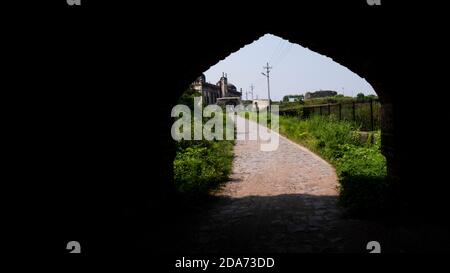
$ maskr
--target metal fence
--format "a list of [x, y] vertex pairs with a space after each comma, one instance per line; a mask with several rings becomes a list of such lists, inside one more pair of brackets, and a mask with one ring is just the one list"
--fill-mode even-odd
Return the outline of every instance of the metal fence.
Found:
[[[319, 105], [305, 106], [302, 107], [302, 118], [308, 118], [315, 115], [326, 116], [333, 116], [339, 120], [345, 120], [354, 122], [364, 131], [370, 131], [379, 130], [381, 125], [381, 117], [380, 113], [381, 109], [381, 103], [377, 100], [366, 101], [358, 102], [358, 101], [342, 103], [335, 103]], [[294, 112], [287, 112], [283, 114], [292, 115]]]

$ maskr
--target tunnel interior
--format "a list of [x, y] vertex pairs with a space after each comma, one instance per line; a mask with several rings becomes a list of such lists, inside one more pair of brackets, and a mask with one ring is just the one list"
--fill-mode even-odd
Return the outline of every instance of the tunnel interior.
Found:
[[[388, 174], [397, 186], [398, 200], [413, 207], [408, 211], [418, 217], [425, 215], [434, 219], [445, 220], [443, 210], [447, 194], [445, 181], [440, 178], [445, 171], [445, 161], [436, 160], [434, 143], [446, 143], [445, 135], [435, 131], [446, 123], [447, 113], [442, 108], [427, 104], [417, 105], [417, 98], [431, 87], [418, 80], [426, 76], [436, 77], [437, 73], [426, 57], [419, 57], [417, 52], [431, 43], [418, 37], [429, 37], [426, 30], [396, 23], [398, 13], [381, 10], [384, 19], [364, 5], [345, 16], [331, 12], [314, 12], [328, 19], [314, 21], [296, 8], [276, 8], [271, 11], [281, 16], [276, 23], [265, 26], [258, 23], [255, 16], [248, 23], [215, 21], [208, 24], [213, 31], [204, 29], [204, 22], [193, 20], [190, 15], [178, 15], [186, 23], [174, 26], [167, 23], [164, 29], [147, 27], [162, 24], [144, 15], [135, 17], [124, 24], [111, 14], [101, 20], [91, 14], [75, 27], [70, 23], [77, 20], [74, 14], [56, 19], [71, 27], [63, 34], [49, 26], [49, 39], [59, 32], [57, 41], [39, 49], [53, 57], [50, 61], [51, 70], [44, 79], [46, 91], [41, 94], [40, 109], [46, 109], [44, 122], [39, 130], [44, 135], [59, 135], [44, 140], [59, 147], [45, 152], [52, 155], [52, 164], [45, 167], [52, 175], [45, 175], [62, 193], [58, 199], [63, 206], [58, 207], [50, 206], [54, 219], [60, 219], [56, 225], [59, 245], [64, 244], [67, 237], [78, 237], [94, 252], [106, 249], [116, 250], [115, 244], [121, 245], [123, 250], [133, 250], [145, 233], [159, 234], [164, 230], [159, 223], [170, 221], [172, 209], [177, 204], [177, 196], [174, 190], [172, 164], [175, 154], [170, 132], [172, 121], [170, 111], [183, 90], [200, 74], [219, 61], [265, 34], [270, 33], [329, 57], [367, 80], [375, 89], [382, 103], [382, 148], [388, 162]], [[64, 48], [79, 48], [69, 54], [56, 54]], [[76, 78], [68, 72], [75, 67], [81, 68]], [[148, 248], [157, 252], [160, 241]], [[113, 242], [109, 239], [118, 234], [125, 234]], [[432, 51], [428, 54], [447, 52], [443, 49]], [[429, 115], [432, 111], [435, 118], [430, 120]], [[238, 14], [247, 14], [243, 8]], [[72, 203], [65, 200], [81, 200]]]

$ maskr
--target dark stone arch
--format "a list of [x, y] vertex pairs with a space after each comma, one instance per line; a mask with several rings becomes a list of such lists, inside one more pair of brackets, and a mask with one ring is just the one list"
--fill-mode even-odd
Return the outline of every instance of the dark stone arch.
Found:
[[[403, 12], [400, 21], [398, 10], [390, 10], [387, 1], [376, 11], [361, 1], [313, 1], [318, 5], [313, 7], [285, 3], [262, 8], [258, 13], [244, 7], [235, 10], [236, 21], [211, 20], [207, 22], [193, 18], [192, 14], [184, 12], [191, 7], [192, 3], [178, 4], [182, 14], [174, 12], [173, 7], [166, 7], [165, 11], [170, 19], [159, 20], [146, 11], [125, 21], [111, 13], [103, 12], [80, 19], [75, 12], [54, 15], [53, 24], [44, 28], [38, 40], [47, 42], [33, 48], [35, 54], [46, 58], [37, 63], [47, 63], [50, 69], [39, 73], [41, 86], [39, 111], [47, 111], [43, 132], [51, 136], [45, 140], [49, 147], [56, 147], [41, 153], [54, 155], [52, 167], [43, 177], [44, 181], [52, 180], [49, 192], [56, 187], [60, 200], [51, 205], [58, 206], [51, 218], [58, 219], [58, 250], [67, 238], [83, 238], [88, 241], [90, 250], [101, 254], [135, 248], [143, 233], [154, 234], [156, 243], [161, 230], [156, 223], [170, 221], [171, 207], [177, 200], [172, 183], [172, 164], [175, 151], [171, 142], [170, 129], [172, 122], [169, 112], [183, 90], [204, 71], [224, 58], [267, 33], [271, 33], [331, 58], [367, 80], [381, 98], [383, 106], [383, 150], [389, 161], [389, 174], [397, 180], [398, 192], [409, 201], [425, 207], [424, 213], [434, 212], [446, 199], [445, 185], [439, 177], [447, 168], [445, 161], [439, 162], [428, 149], [411, 150], [410, 143], [423, 143], [432, 147], [435, 142], [446, 143], [445, 134], [409, 133], [418, 121], [424, 124], [420, 131], [432, 132], [448, 122], [444, 99], [437, 100], [441, 110], [429, 105], [419, 105], [420, 113], [435, 113], [437, 120], [431, 121], [424, 115], [411, 117], [412, 106], [417, 104], [416, 96], [423, 92], [418, 88], [431, 88], [421, 79], [427, 76], [433, 80], [439, 74], [436, 68], [417, 53], [423, 48], [434, 48], [427, 53], [438, 59], [439, 54], [448, 50], [439, 46], [427, 32], [436, 26], [423, 27], [420, 13]], [[270, 13], [275, 17], [267, 26], [260, 13]], [[196, 6], [194, 11], [204, 15], [215, 10]], [[64, 32], [54, 29], [54, 25], [65, 26]], [[354, 9], [348, 9], [348, 3], [358, 2]], [[183, 23], [170, 25], [172, 19]], [[82, 200], [75, 204], [66, 200]], [[204, 30], [205, 23], [212, 32]], [[190, 42], [193, 37], [201, 42]], [[151, 249], [158, 251], [157, 243]]]

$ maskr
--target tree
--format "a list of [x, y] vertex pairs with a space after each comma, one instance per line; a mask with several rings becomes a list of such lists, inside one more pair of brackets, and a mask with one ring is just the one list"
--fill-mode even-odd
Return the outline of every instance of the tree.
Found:
[[192, 89], [186, 89], [178, 100], [178, 104], [180, 104], [187, 105], [192, 111], [194, 107], [194, 98], [197, 97], [201, 96], [201, 93], [196, 90]]
[[362, 93], [358, 93], [357, 96], [357, 100], [360, 101], [364, 101], [365, 97], [366, 96]]

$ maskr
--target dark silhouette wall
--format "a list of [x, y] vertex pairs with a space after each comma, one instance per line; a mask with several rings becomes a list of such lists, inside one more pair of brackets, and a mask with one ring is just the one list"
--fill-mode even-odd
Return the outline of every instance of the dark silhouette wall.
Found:
[[[170, 110], [183, 90], [212, 65], [267, 33], [276, 35], [329, 57], [366, 79], [372, 85], [382, 101], [382, 140], [383, 152], [388, 161], [388, 171], [397, 186], [400, 201], [418, 204], [425, 214], [438, 212], [446, 194], [439, 175], [446, 166], [432, 154], [436, 143], [446, 143], [444, 134], [436, 134], [435, 124], [445, 124], [448, 115], [436, 105], [443, 102], [437, 99], [434, 106], [422, 103], [418, 94], [432, 87], [433, 82], [422, 80], [427, 77], [438, 78], [439, 71], [424, 54], [430, 55], [438, 51], [425, 51], [424, 46], [429, 46], [433, 38], [428, 30], [433, 29], [433, 22], [429, 21], [426, 28], [416, 21], [418, 13], [410, 13], [406, 6], [402, 14], [383, 1], [383, 7], [370, 7], [363, 1], [354, 1], [355, 5], [315, 1], [315, 6], [285, 4], [273, 5], [255, 13], [244, 7], [235, 9], [234, 17], [241, 20], [203, 22], [182, 11], [193, 7], [205, 12], [208, 7], [188, 6], [177, 6], [177, 11], [163, 7], [141, 10], [120, 6], [87, 8], [81, 17], [72, 10], [53, 15], [40, 32], [34, 32], [35, 41], [43, 41], [24, 53], [34, 64], [45, 63], [49, 70], [39, 71], [38, 82], [41, 91], [29, 97], [39, 99], [38, 112], [44, 117], [38, 131], [46, 148], [41, 151], [47, 163], [39, 172], [48, 183], [41, 187], [56, 192], [49, 207], [49, 215], [60, 248], [67, 239], [81, 238], [86, 250], [93, 252], [116, 251], [119, 244], [121, 251], [134, 249], [145, 232], [158, 235], [158, 224], [170, 218], [170, 206], [177, 203], [172, 183], [172, 161], [175, 153], [170, 134], [171, 123]], [[268, 23], [260, 15], [270, 13], [273, 19]], [[227, 33], [226, 39], [215, 30]], [[156, 18], [155, 13], [165, 14], [162, 18]], [[435, 119], [428, 118], [431, 111]], [[151, 249], [158, 250], [156, 243]]]

